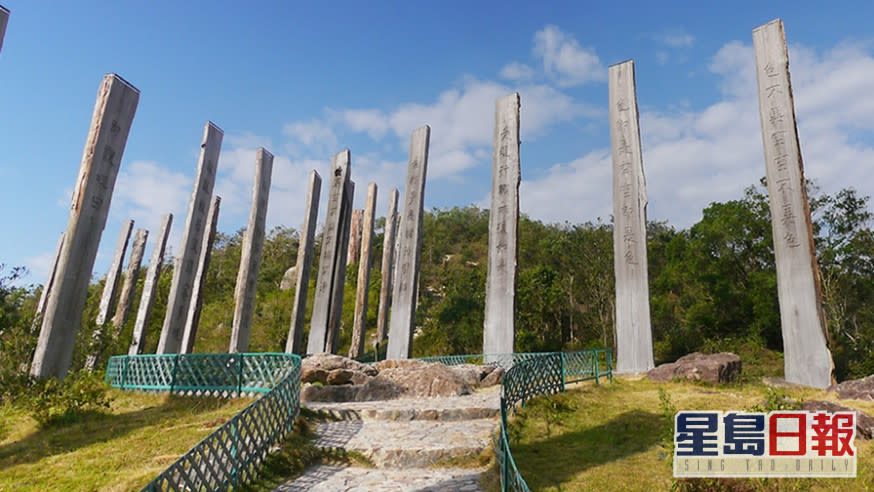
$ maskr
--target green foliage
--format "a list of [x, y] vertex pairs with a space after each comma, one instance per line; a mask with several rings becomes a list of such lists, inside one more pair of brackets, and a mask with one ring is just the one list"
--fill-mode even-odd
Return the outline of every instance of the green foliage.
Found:
[[764, 399], [762, 403], [758, 403], [750, 407], [747, 411], [754, 412], [765, 412], [791, 410], [802, 410], [802, 400], [794, 398], [785, 391], [771, 387], [766, 387], [764, 393]]
[[660, 446], [665, 450], [667, 457], [672, 459], [674, 451], [675, 416], [678, 411], [676, 406], [671, 399], [670, 394], [662, 387], [658, 387], [659, 404], [661, 411], [661, 415], [662, 419], [660, 436]]
[[107, 393], [109, 387], [94, 373], [85, 370], [69, 374], [62, 382], [54, 378], [43, 381], [34, 381], [32, 391], [25, 403], [33, 418], [43, 427], [68, 424], [76, 421], [90, 412], [108, 409], [112, 399]]

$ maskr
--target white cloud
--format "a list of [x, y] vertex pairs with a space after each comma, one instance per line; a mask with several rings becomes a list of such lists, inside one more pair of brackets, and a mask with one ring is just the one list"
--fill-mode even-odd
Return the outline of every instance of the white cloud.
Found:
[[691, 47], [695, 41], [695, 37], [687, 33], [679, 32], [663, 33], [655, 37], [656, 40], [668, 46], [675, 48]]
[[370, 110], [346, 110], [340, 113], [340, 117], [347, 126], [352, 130], [356, 132], [366, 132], [373, 140], [380, 140], [386, 133], [389, 129], [389, 122], [383, 111], [372, 109]]
[[555, 78], [560, 86], [572, 86], [589, 82], [606, 80], [606, 70], [593, 49], [581, 47], [576, 39], [570, 36], [554, 25], [549, 25], [534, 35], [534, 53], [542, 60], [544, 68], [547, 74]]
[[316, 119], [306, 122], [295, 122], [284, 125], [283, 134], [293, 139], [288, 145], [287, 150], [294, 155], [304, 152], [304, 149], [318, 149], [320, 152], [325, 153], [332, 151], [337, 147], [337, 138], [331, 125], [323, 121]]
[[535, 72], [533, 68], [525, 64], [518, 62], [512, 62], [503, 67], [500, 72], [500, 76], [505, 79], [517, 81], [518, 80], [527, 80], [532, 78]]

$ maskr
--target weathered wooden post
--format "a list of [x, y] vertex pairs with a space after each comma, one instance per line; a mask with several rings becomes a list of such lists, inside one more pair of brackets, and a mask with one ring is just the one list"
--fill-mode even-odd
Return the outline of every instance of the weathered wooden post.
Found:
[[774, 242], [784, 353], [784, 372], [787, 381], [823, 389], [833, 383], [833, 362], [828, 346], [827, 328], [822, 303], [819, 269], [816, 261], [809, 205], [803, 174], [803, 165], [797, 133], [789, 68], [788, 50], [782, 21], [778, 19], [753, 29], [753, 37], [757, 68], [758, 94]]
[[[343, 243], [342, 239], [343, 197], [349, 181], [350, 168], [350, 151], [346, 149], [333, 157], [331, 169], [326, 221], [322, 234], [321, 249], [319, 262], [315, 296], [306, 353], [310, 354], [324, 352], [327, 343], [329, 321], [332, 313], [331, 304], [334, 292], [335, 276], [335, 267]], [[338, 281], [343, 282], [344, 278]]]
[[216, 195], [212, 197], [207, 220], [207, 228], [204, 234], [196, 273], [193, 286], [193, 292], [186, 318], [183, 339], [179, 353], [192, 353], [196, 338], [203, 298], [203, 286], [210, 259], [212, 247], [215, 240], [221, 197]]
[[118, 290], [118, 285], [130, 236], [134, 225], [134, 220], [128, 220], [122, 225], [116, 245], [116, 247], [109, 271], [107, 273], [99, 307], [99, 311], [95, 322], [100, 326], [105, 324]]
[[38, 301], [32, 328], [34, 331], [38, 328], [45, 310], [46, 302], [53, 286], [55, 278], [58, 263], [61, 253], [62, 248], [64, 243], [65, 233], [61, 233], [56, 249], [53, 261], [49, 272], [49, 276], [44, 286]]
[[180, 349], [184, 332], [184, 325], [190, 303], [197, 262], [206, 225], [206, 218], [216, 176], [216, 169], [224, 132], [210, 121], [205, 125], [192, 196], [189, 202], [182, 240], [174, 266], [173, 277], [160, 339], [157, 350], [157, 354], [177, 353]]
[[391, 300], [390, 295], [392, 288], [392, 281], [394, 273], [395, 241], [398, 221], [397, 208], [397, 202], [399, 195], [397, 188], [393, 188], [389, 197], [389, 208], [386, 218], [384, 233], [383, 249], [381, 269], [381, 285], [377, 321], [377, 342], [380, 343], [386, 340], [389, 310]]
[[64, 378], [71, 364], [75, 342], [80, 326], [93, 266], [111, 202], [112, 195], [123, 153], [138, 103], [139, 91], [116, 74], [107, 74], [103, 79], [98, 94], [73, 196], [70, 216], [56, 273], [55, 284], [49, 295], [37, 345], [30, 371], [32, 375], [41, 378], [55, 377]]
[[0, 51], [2, 51], [3, 40], [4, 40], [6, 29], [8, 22], [10, 11], [1, 5], [0, 6]]
[[172, 223], [173, 215], [169, 213], [163, 216], [147, 272], [144, 281], [143, 290], [138, 308], [134, 326], [132, 339], [128, 355], [139, 355], [143, 350], [145, 333], [150, 316], [159, 277], [163, 262], [164, 252]]
[[353, 263], [359, 259], [362, 236], [362, 230], [364, 210], [360, 209], [353, 209], [352, 211], [350, 224], [349, 245], [347, 251], [347, 258], [346, 262], [347, 266]]
[[348, 246], [349, 246], [352, 209], [355, 185], [353, 181], [349, 180], [344, 189], [341, 223], [340, 245], [338, 252], [338, 260], [335, 266], [334, 278], [340, 280], [334, 283], [331, 304], [331, 311], [329, 319], [325, 352], [336, 353], [337, 349], [337, 342], [342, 324], [342, 310], [345, 291], [345, 284]]
[[485, 306], [483, 352], [486, 356], [486, 363], [495, 360], [487, 354], [509, 354], [515, 352], [515, 307], [518, 249], [519, 190], [521, 169], [519, 149], [520, 97], [517, 92], [499, 99], [496, 104], [494, 135], [491, 205], [489, 216], [489, 243], [488, 266]]
[[648, 284], [646, 229], [646, 214], [647, 198], [641, 151], [634, 67], [633, 61], [629, 60], [612, 66], [608, 68], [613, 176], [614, 227], [613, 231], [616, 304], [615, 330], [617, 354], [616, 373], [639, 373], [654, 368]]
[[285, 348], [286, 353], [294, 353], [298, 354], [303, 353], [302, 338], [307, 300], [309, 277], [313, 256], [313, 250], [315, 231], [317, 222], [321, 185], [321, 177], [314, 169], [310, 174], [308, 190], [305, 207], [304, 221], [301, 229], [296, 268], [297, 283], [295, 289], [295, 295], [291, 319], [291, 324]]
[[412, 342], [415, 325], [415, 316], [421, 248], [425, 178], [426, 178], [430, 132], [430, 127], [426, 125], [414, 131], [411, 138], [411, 146], [404, 198], [403, 217], [400, 222], [399, 237], [400, 242], [397, 254], [397, 277], [393, 289], [387, 359], [403, 359], [410, 358], [412, 354]]
[[248, 226], [243, 239], [241, 261], [236, 284], [234, 320], [229, 352], [248, 352], [255, 301], [257, 278], [260, 267], [265, 235], [265, 226], [272, 171], [273, 155], [263, 148], [258, 148], [256, 156], [255, 175], [253, 185], [253, 195]]
[[114, 334], [117, 337], [127, 320], [135, 293], [138, 275], [144, 254], [145, 246], [149, 233], [144, 229], [139, 229], [136, 232], [131, 250], [131, 254], [127, 269], [124, 276], [124, 281], [115, 314], [112, 319], [112, 323], [115, 328]]
[[352, 341], [350, 346], [349, 357], [356, 358], [363, 355], [365, 347], [365, 334], [370, 276], [371, 262], [371, 251], [374, 219], [377, 194], [377, 186], [374, 182], [368, 185], [366, 204], [363, 215], [361, 241], [361, 250], [357, 280], [356, 301], [354, 316]]

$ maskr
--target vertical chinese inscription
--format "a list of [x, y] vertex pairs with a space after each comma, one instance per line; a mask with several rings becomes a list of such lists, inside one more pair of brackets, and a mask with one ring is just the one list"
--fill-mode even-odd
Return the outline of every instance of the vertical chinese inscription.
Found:
[[224, 132], [211, 122], [207, 122], [204, 129], [202, 144], [191, 198], [189, 202], [187, 215], [177, 261], [174, 265], [173, 275], [166, 313], [157, 350], [157, 354], [177, 353], [180, 349], [184, 332], [184, 326], [192, 294], [195, 274], [195, 265], [200, 255], [208, 208], [212, 193], [216, 175], [216, 169]]
[[760, 116], [769, 195], [777, 274], [778, 294], [784, 350], [784, 372], [787, 381], [824, 389], [832, 383], [833, 362], [828, 347], [826, 325], [823, 313], [819, 273], [814, 252], [809, 206], [804, 182], [803, 167], [796, 127], [793, 97], [790, 79], [788, 52], [782, 20], [778, 19], [753, 29], [753, 37], [756, 62]]
[[305, 207], [305, 218], [301, 229], [296, 266], [297, 279], [290, 328], [286, 344], [286, 353], [294, 353], [299, 354], [303, 352], [302, 341], [302, 336], [305, 318], [309, 277], [313, 256], [313, 247], [321, 187], [321, 177], [314, 169], [310, 175], [308, 191]]
[[629, 60], [609, 67], [609, 110], [611, 126], [612, 159], [613, 163], [614, 259], [616, 294], [615, 326], [617, 354], [617, 373], [637, 373], [646, 371], [654, 367], [649, 301], [646, 241], [646, 212], [647, 198], [640, 142], [634, 66], [633, 61]]
[[391, 301], [390, 297], [394, 272], [394, 259], [396, 255], [395, 242], [398, 219], [397, 210], [398, 190], [394, 187], [390, 193], [389, 208], [386, 218], [384, 233], [383, 251], [381, 269], [381, 285], [377, 321], [377, 340], [380, 344], [386, 339], [389, 309]]
[[148, 324], [160, 273], [162, 267], [167, 240], [172, 223], [173, 215], [168, 213], [163, 216], [154, 247], [152, 256], [146, 274], [143, 286], [143, 290], [138, 308], [134, 326], [132, 339], [128, 355], [137, 355], [143, 352], [146, 328]]
[[333, 158], [331, 167], [329, 192], [325, 226], [322, 235], [321, 248], [316, 285], [316, 289], [306, 352], [310, 354], [324, 352], [327, 340], [329, 320], [331, 316], [331, 302], [334, 290], [336, 257], [342, 244], [341, 238], [343, 197], [350, 177], [350, 151], [347, 149], [336, 154]]
[[489, 245], [484, 324], [483, 354], [505, 354], [515, 352], [515, 332], [514, 328], [518, 249], [519, 187], [521, 174], [519, 149], [520, 97], [516, 92], [497, 100], [495, 112], [491, 206], [489, 216]]
[[411, 147], [405, 189], [403, 216], [400, 222], [396, 277], [393, 288], [387, 355], [387, 359], [403, 359], [410, 358], [412, 354], [412, 339], [414, 330], [419, 268], [421, 251], [424, 191], [427, 167], [430, 132], [430, 127], [426, 125], [414, 131], [411, 138]]
[[253, 182], [252, 203], [247, 230], [243, 239], [241, 259], [236, 285], [234, 319], [229, 352], [248, 352], [255, 301], [257, 280], [264, 243], [267, 208], [271, 181], [273, 154], [260, 147], [256, 153], [255, 173]]
[[74, 346], [81, 322], [89, 284], [101, 236], [105, 225], [120, 164], [139, 99], [140, 92], [117, 74], [109, 74], [104, 77], [99, 89], [75, 187], [69, 219], [55, 277], [55, 284], [49, 294], [38, 341], [30, 371], [32, 375], [41, 378], [55, 377], [64, 378], [71, 364]]

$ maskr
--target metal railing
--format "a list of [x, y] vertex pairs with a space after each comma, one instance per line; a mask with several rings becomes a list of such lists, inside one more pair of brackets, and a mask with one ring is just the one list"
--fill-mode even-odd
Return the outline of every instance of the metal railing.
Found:
[[264, 393], [262, 397], [252, 403], [187, 452], [145, 487], [143, 491], [183, 490], [200, 491], [228, 490], [252, 479], [272, 446], [291, 431], [293, 422], [299, 412], [301, 360], [297, 355], [274, 353], [241, 353], [237, 354], [183, 354], [120, 356], [110, 358], [106, 373], [106, 381], [117, 388], [173, 392], [200, 395], [238, 396], [243, 394]]

